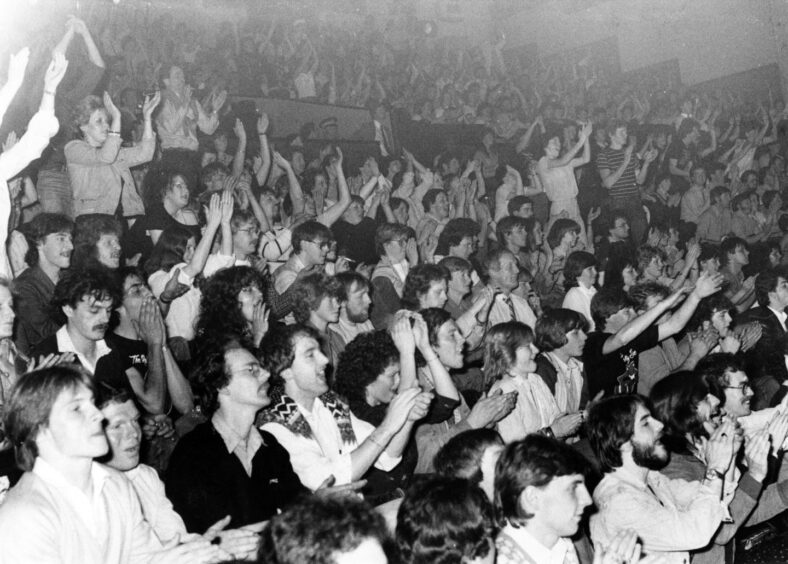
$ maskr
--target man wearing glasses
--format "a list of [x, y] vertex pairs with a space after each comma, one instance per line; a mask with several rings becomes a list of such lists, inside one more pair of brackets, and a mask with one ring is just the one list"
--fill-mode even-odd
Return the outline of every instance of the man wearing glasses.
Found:
[[274, 273], [274, 285], [278, 294], [283, 294], [294, 282], [299, 272], [305, 269], [318, 267], [321, 271], [331, 247], [332, 234], [329, 228], [316, 221], [307, 221], [292, 229], [292, 243], [293, 251], [287, 262]]

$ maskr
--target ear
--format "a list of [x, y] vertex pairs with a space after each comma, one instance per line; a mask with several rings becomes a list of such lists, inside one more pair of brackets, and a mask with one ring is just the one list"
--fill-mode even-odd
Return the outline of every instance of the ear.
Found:
[[74, 308], [68, 305], [62, 306], [62, 310], [66, 317], [70, 319], [74, 316]]
[[292, 368], [287, 368], [281, 372], [280, 377], [281, 377], [283, 381], [288, 382], [293, 380], [293, 373]]
[[702, 328], [704, 331], [709, 329], [711, 327], [711, 323], [710, 320], [704, 320], [702, 323]]
[[538, 512], [541, 506], [541, 502], [542, 498], [540, 489], [533, 486], [527, 486], [521, 493], [518, 500], [521, 508], [526, 514], [534, 515]]
[[163, 84], [164, 82], [166, 88], [169, 88], [170, 86], [170, 79], [168, 78], [164, 78], [163, 80]]

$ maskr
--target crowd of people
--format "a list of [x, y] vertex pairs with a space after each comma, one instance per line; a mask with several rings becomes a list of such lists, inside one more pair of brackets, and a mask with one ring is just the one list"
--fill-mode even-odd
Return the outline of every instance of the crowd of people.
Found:
[[[556, 74], [558, 92], [538, 103], [467, 85], [463, 112], [434, 120], [473, 123], [491, 106], [501, 110], [473, 153], [442, 152], [428, 162], [384, 142], [356, 168], [346, 163], [341, 141], [323, 141], [314, 155], [295, 142], [277, 150], [269, 138], [278, 116], [260, 114], [250, 131], [234, 114], [224, 84], [195, 75], [200, 46], [184, 42], [144, 85], [127, 83], [122, 96], [96, 87], [120, 76], [104, 62], [115, 33], [96, 43], [86, 22], [71, 17], [46, 66], [27, 48], [12, 55], [0, 97], [0, 120], [35, 99], [39, 109], [2, 146], [0, 174], [0, 562], [173, 563], [248, 561], [267, 563], [539, 563], [734, 562], [737, 536], [745, 528], [776, 518], [788, 508], [788, 464], [782, 467], [788, 433], [788, 214], [782, 214], [786, 177], [782, 103], [774, 98], [752, 112], [732, 99], [687, 95], [653, 104], [633, 92], [615, 107], [576, 103], [570, 82]], [[305, 22], [294, 22], [290, 35], [234, 36], [262, 62], [300, 60], [293, 87], [305, 72], [319, 73], [331, 52], [314, 45]], [[414, 65], [408, 90], [398, 90], [397, 58], [381, 47], [376, 53], [375, 101], [393, 107], [432, 85]], [[511, 75], [509, 90], [527, 73], [505, 67], [500, 42], [479, 84]], [[596, 105], [618, 85], [596, 75], [582, 78]], [[135, 42], [121, 41], [131, 79]], [[456, 80], [437, 89], [454, 105]], [[474, 64], [457, 60], [455, 79]], [[497, 120], [506, 113], [524, 127]], [[324, 101], [364, 104], [341, 96]]]

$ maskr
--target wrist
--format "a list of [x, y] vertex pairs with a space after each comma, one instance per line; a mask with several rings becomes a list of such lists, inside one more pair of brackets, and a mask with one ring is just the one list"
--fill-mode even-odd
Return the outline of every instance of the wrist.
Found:
[[165, 305], [168, 305], [172, 303], [173, 299], [168, 297], [164, 292], [159, 296], [159, 302]]

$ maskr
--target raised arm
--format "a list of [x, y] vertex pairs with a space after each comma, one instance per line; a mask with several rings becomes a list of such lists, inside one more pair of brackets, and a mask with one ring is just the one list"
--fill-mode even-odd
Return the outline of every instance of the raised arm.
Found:
[[247, 141], [246, 131], [243, 124], [239, 118], [236, 118], [233, 130], [238, 140], [237, 148], [232, 163], [232, 176], [239, 177], [243, 173]]
[[327, 209], [318, 215], [317, 221], [330, 228], [342, 215], [350, 204], [351, 197], [342, 166], [343, 162], [343, 155], [341, 149], [337, 146], [337, 158], [331, 165], [335, 167], [337, 176], [337, 183], [339, 194], [339, 200]]
[[68, 22], [71, 26], [74, 32], [82, 37], [91, 63], [101, 68], [105, 68], [105, 63], [84, 21], [70, 15]]
[[271, 167], [271, 157], [268, 144], [267, 135], [267, 131], [269, 124], [267, 113], [261, 113], [257, 121], [257, 128], [260, 144], [260, 156], [262, 160], [262, 164], [259, 169], [255, 171], [257, 181], [259, 186], [264, 186], [269, 174]]
[[196, 248], [193, 256], [190, 262], [182, 269], [183, 273], [192, 278], [196, 277], [203, 270], [212, 246], [213, 241], [221, 223], [225, 202], [229, 201], [231, 206], [232, 198], [224, 193], [222, 195], [214, 194], [211, 198], [207, 212], [207, 223], [205, 231]]
[[26, 69], [29, 59], [30, 49], [26, 47], [15, 54], [11, 55], [9, 60], [8, 75], [8, 79], [0, 91], [0, 122], [16, 94], [23, 83]]
[[293, 210], [292, 214], [294, 217], [302, 213], [305, 208], [305, 201], [302, 190], [291, 164], [279, 153], [275, 151], [273, 157], [274, 163], [279, 167], [284, 170], [288, 177], [289, 189], [289, 193], [291, 200]]

